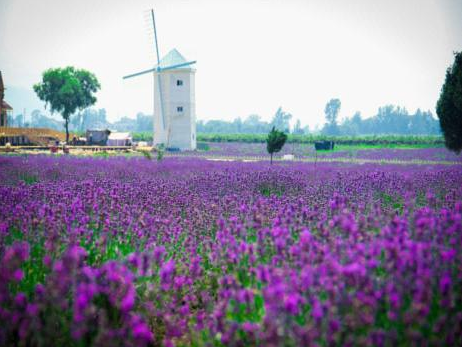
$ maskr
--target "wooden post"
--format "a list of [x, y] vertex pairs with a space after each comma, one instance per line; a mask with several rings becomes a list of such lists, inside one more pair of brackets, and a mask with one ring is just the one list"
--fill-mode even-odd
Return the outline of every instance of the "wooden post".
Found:
[[315, 148], [315, 168], [314, 166], [315, 174], [315, 178], [316, 180], [317, 170], [317, 151]]

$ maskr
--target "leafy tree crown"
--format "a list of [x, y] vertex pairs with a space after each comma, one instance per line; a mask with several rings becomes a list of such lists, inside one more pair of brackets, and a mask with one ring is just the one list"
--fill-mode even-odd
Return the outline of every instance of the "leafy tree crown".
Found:
[[100, 85], [94, 74], [85, 70], [80, 70], [70, 66], [63, 68], [54, 68], [46, 70], [43, 74], [41, 82], [33, 86], [34, 90], [40, 99], [50, 106], [51, 113], [57, 112], [62, 114], [63, 118], [67, 119], [79, 109], [83, 109], [93, 105], [96, 101], [96, 97], [92, 94], [100, 89]]
[[273, 126], [272, 130], [269, 133], [266, 141], [267, 145], [267, 150], [269, 154], [271, 154], [276, 153], [280, 151], [284, 145], [287, 139], [287, 135], [283, 132], [278, 130]]

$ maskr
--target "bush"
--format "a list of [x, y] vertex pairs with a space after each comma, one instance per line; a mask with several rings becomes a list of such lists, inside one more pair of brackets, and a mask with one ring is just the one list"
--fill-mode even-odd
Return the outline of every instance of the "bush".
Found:
[[151, 160], [152, 160], [152, 156], [150, 152], [151, 151], [145, 150], [140, 150], [140, 151], [146, 159]]
[[132, 139], [137, 142], [140, 141], [147, 141], [145, 142], [151, 141], [153, 140], [153, 136], [152, 132], [133, 132], [132, 135]]
[[[313, 144], [319, 141], [333, 141], [339, 145], [433, 145], [444, 145], [444, 137], [436, 135], [372, 135], [350, 136], [330, 136], [318, 134], [301, 135], [289, 134], [288, 136], [287, 143]], [[255, 143], [265, 143], [268, 134], [221, 134], [197, 133], [198, 150], [207, 150], [200, 147], [202, 142], [232, 142]], [[152, 141], [152, 132], [135, 132], [133, 135], [133, 141]]]
[[210, 147], [208, 143], [204, 142], [198, 142], [197, 145], [197, 150], [205, 151], [209, 151], [210, 149]]
[[[342, 145], [444, 145], [444, 139], [440, 136], [424, 135], [375, 135], [353, 136], [338, 136], [316, 135], [312, 134], [308, 135], [299, 135], [289, 134], [287, 142], [290, 143], [313, 144], [319, 141], [333, 141], [337, 144]], [[211, 142], [233, 142], [256, 143], [265, 143], [267, 136], [266, 134], [197, 134], [198, 141]]]

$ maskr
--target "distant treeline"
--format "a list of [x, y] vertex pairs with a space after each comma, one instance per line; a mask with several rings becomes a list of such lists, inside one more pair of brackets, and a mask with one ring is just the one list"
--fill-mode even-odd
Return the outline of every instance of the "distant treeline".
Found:
[[[74, 133], [80, 134], [84, 134], [87, 129], [93, 130], [98, 129], [109, 129], [118, 131], [135, 132], [152, 131], [153, 127], [153, 117], [142, 113], [138, 113], [135, 118], [123, 117], [114, 123], [107, 120], [107, 114], [105, 109], [96, 109], [88, 108], [71, 116], [69, 129]], [[64, 124], [61, 118], [57, 119], [42, 114], [40, 110], [35, 110], [29, 115], [18, 114], [15, 116], [9, 116], [8, 125], [15, 127], [33, 127], [48, 128], [60, 131], [64, 130]]]
[[299, 135], [306, 135], [310, 133], [320, 133], [326, 135], [346, 136], [391, 134], [398, 135], [440, 135], [439, 121], [434, 117], [430, 111], [422, 111], [419, 109], [413, 114], [409, 114], [406, 109], [398, 106], [389, 105], [379, 108], [377, 114], [369, 118], [363, 118], [359, 112], [338, 122], [337, 117], [340, 107], [340, 101], [337, 99], [332, 99], [326, 106], [326, 122], [322, 129], [318, 129], [311, 131], [307, 126], [301, 127], [300, 120], [297, 119], [293, 127], [290, 126], [291, 115], [279, 109], [270, 122], [263, 121], [258, 115], [251, 115], [245, 119], [237, 118], [232, 121], [217, 120], [201, 121], [197, 122], [197, 133], [226, 134], [267, 134], [273, 126], [288, 133]]
[[[439, 122], [430, 111], [422, 111], [418, 109], [414, 114], [409, 114], [405, 108], [390, 105], [379, 108], [377, 114], [369, 118], [363, 118], [359, 112], [338, 122], [338, 114], [341, 104], [339, 99], [332, 99], [326, 104], [325, 115], [325, 123], [322, 128], [311, 131], [308, 126], [301, 127], [301, 121], [297, 118], [291, 127], [292, 115], [279, 108], [269, 122], [262, 120], [260, 116], [254, 114], [242, 119], [238, 117], [232, 121], [216, 120], [205, 121], [199, 120], [197, 124], [197, 133], [212, 134], [215, 138], [219, 134], [267, 134], [273, 126], [277, 129], [293, 135], [301, 135], [318, 134], [334, 136], [390, 135], [441, 135]], [[75, 133], [84, 134], [87, 129], [106, 129], [130, 132], [148, 132], [152, 134], [153, 124], [153, 116], [142, 113], [138, 113], [135, 118], [123, 117], [117, 121], [112, 123], [108, 121], [105, 109], [87, 109], [72, 116], [70, 122], [70, 131]], [[42, 127], [63, 131], [63, 121], [42, 114], [39, 110], [35, 110], [25, 118], [21, 113], [8, 119], [9, 126], [24, 127]], [[144, 140], [150, 140], [149, 135], [138, 135]]]
[[[368, 145], [420, 145], [444, 145], [444, 139], [438, 135], [380, 135], [344, 136], [332, 136], [320, 134], [316, 135], [312, 134], [304, 135], [289, 134], [287, 142], [292, 143], [298, 143], [311, 144], [320, 141], [334, 141], [336, 144], [351, 145], [363, 144]], [[267, 135], [263, 134], [198, 134], [197, 139], [204, 142], [235, 142], [258, 143], [262, 143], [266, 141]]]

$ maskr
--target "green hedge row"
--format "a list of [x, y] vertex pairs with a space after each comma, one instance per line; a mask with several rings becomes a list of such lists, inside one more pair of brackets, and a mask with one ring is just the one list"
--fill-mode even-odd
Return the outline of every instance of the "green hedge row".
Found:
[[[444, 145], [444, 138], [440, 136], [420, 135], [375, 135], [353, 136], [341, 136], [311, 135], [296, 135], [290, 134], [288, 138], [288, 143], [294, 143], [311, 144], [317, 141], [330, 140], [335, 141], [336, 144], [345, 145]], [[197, 136], [197, 141], [204, 142], [233, 142], [256, 143], [264, 143], [267, 136], [266, 134], [219, 134], [199, 133]], [[152, 141], [152, 132], [133, 132], [133, 141]]]
[[[399, 135], [359, 136], [336, 136], [314, 135], [294, 135], [290, 134], [288, 138], [288, 143], [300, 143], [311, 144], [317, 141], [330, 140], [335, 141], [336, 144], [347, 145], [425, 145], [440, 145], [444, 144], [444, 139], [440, 136]], [[267, 135], [265, 134], [198, 134], [197, 139], [198, 141], [209, 142], [236, 142], [257, 143], [261, 143], [265, 142]]]

